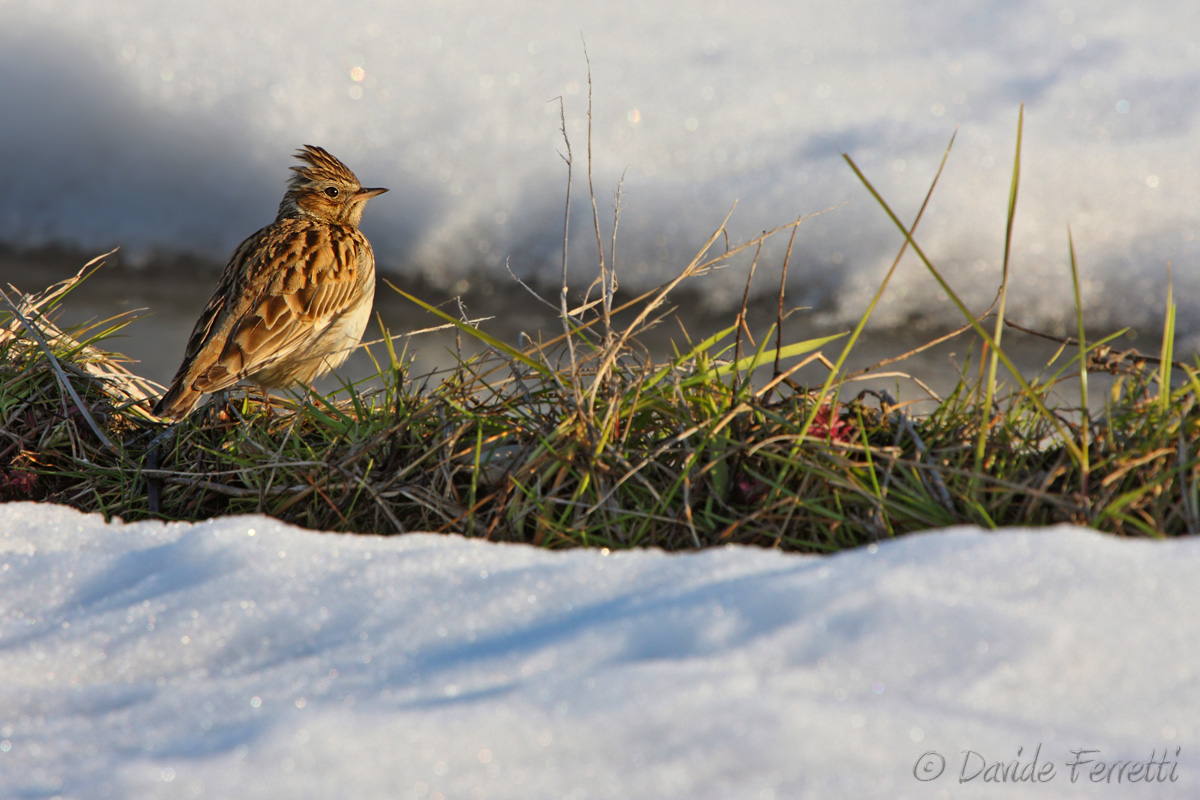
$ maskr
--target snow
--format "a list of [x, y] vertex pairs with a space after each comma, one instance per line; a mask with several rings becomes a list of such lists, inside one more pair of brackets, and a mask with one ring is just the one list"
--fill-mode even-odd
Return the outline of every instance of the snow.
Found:
[[[987, 533], [965, 528], [915, 535], [826, 558], [737, 547], [696, 553], [548, 551], [446, 536], [413, 534], [389, 538], [309, 532], [254, 515], [192, 524], [122, 523], [52, 505], [17, 503], [0, 506], [0, 796], [28, 798], [478, 798], [1190, 797], [1200, 788], [1196, 670], [1200, 623], [1200, 541], [1123, 540], [1072, 527]], [[1080, 759], [1143, 762], [1096, 784], [1086, 763], [1071, 782], [1072, 750], [1096, 750]], [[1002, 763], [1015, 778], [1036, 759], [1037, 784], [984, 784], [983, 765]]]
[[[336, 5], [219, 0], [203, 3], [0, 1], [0, 149], [9, 155], [0, 207], [0, 243], [15, 247], [66, 246], [97, 252], [121, 244], [123, 257], [163, 273], [167, 255], [192, 254], [222, 263], [239, 240], [272, 218], [294, 147], [317, 142], [345, 159], [367, 183], [394, 190], [371, 205], [364, 223], [384, 269], [460, 289], [481, 274], [506, 282], [506, 259], [518, 274], [557, 282], [565, 181], [559, 120], [561, 96], [575, 157], [574, 283], [581, 287], [593, 278], [594, 249], [583, 179], [587, 106], [586, 38], [595, 91], [593, 154], [600, 215], [610, 227], [612, 192], [627, 169], [617, 260], [623, 286], [637, 290], [674, 276], [738, 201], [730, 227], [735, 240], [831, 207], [802, 226], [790, 274], [792, 299], [843, 321], [857, 319], [900, 244], [900, 237], [840, 157], [849, 152], [906, 220], [913, 217], [952, 133], [959, 132], [950, 163], [917, 239], [978, 309], [990, 302], [998, 281], [1019, 104], [1027, 104], [1022, 181], [1014, 243], [1014, 293], [1008, 307], [1026, 325], [1072, 324], [1066, 230], [1073, 230], [1090, 320], [1097, 326], [1156, 325], [1162, 314], [1168, 260], [1174, 264], [1177, 297], [1200, 290], [1196, 209], [1200, 204], [1199, 6], [1167, 0], [1067, 2], [701, 0], [686, 4], [583, 0], [570, 4], [357, 0]], [[875, 317], [878, 328], [957, 318], [918, 264], [910, 260]], [[702, 297], [718, 307], [740, 299], [744, 271], [732, 270], [708, 279]], [[757, 291], [768, 294], [776, 284], [783, 242], [763, 258]], [[1179, 312], [1182, 331], [1200, 335], [1200, 313], [1187, 306]]]

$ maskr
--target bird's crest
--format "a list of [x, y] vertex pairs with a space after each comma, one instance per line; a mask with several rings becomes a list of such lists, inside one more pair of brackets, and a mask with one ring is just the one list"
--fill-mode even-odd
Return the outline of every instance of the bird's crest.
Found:
[[290, 167], [295, 174], [289, 179], [289, 188], [295, 190], [311, 183], [328, 180], [351, 183], [361, 185], [354, 173], [338, 159], [319, 146], [306, 145], [295, 153], [295, 157], [307, 165]]

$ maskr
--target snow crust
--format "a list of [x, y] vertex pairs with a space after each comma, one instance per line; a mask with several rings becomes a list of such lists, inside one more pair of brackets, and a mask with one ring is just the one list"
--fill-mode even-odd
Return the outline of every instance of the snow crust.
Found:
[[[558, 552], [437, 535], [353, 536], [303, 531], [257, 515], [192, 524], [114, 523], [51, 504], [0, 505], [0, 796], [32, 798], [330, 798], [703, 798], [1195, 796], [1200, 768], [1197, 740], [1200, 542], [1122, 540], [1071, 527], [986, 533], [966, 527], [912, 536], [826, 558], [736, 547], [693, 554]], [[1090, 781], [1085, 763], [1071, 782], [1071, 759], [1158, 763], [1154, 786]], [[1036, 757], [1053, 772], [1040, 784], [985, 782], [984, 765], [1017, 763], [1015, 777]]]

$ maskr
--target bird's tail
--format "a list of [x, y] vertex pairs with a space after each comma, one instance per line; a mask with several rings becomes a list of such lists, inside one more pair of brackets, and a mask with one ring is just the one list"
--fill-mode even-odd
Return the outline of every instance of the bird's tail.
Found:
[[184, 418], [193, 410], [203, 397], [203, 393], [187, 386], [181, 381], [176, 381], [158, 402], [153, 409], [153, 413], [161, 417], [177, 420]]

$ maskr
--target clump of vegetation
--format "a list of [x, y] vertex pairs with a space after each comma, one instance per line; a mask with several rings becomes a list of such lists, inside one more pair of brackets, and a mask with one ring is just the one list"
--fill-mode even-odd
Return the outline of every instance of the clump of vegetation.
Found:
[[[765, 238], [798, 230], [801, 220], [736, 248], [726, 245], [723, 225], [673, 282], [641, 297], [619, 304], [597, 225], [598, 298], [568, 309], [565, 279], [557, 307], [564, 331], [556, 337], [515, 346], [409, 297], [488, 346], [482, 355], [462, 359], [447, 375], [409, 381], [410, 366], [385, 329], [373, 381], [266, 403], [254, 394], [221, 399], [171, 428], [148, 413], [158, 389], [130, 372], [102, 344], [126, 319], [65, 333], [53, 325], [52, 311], [86, 273], [35, 296], [2, 297], [7, 306], [0, 335], [0, 499], [40, 499], [124, 517], [196, 520], [224, 514], [259, 512], [312, 528], [359, 532], [443, 531], [557, 548], [570, 546], [695, 548], [734, 542], [826, 553], [901, 534], [959, 523], [993, 526], [1077, 522], [1122, 535], [1169, 536], [1200, 531], [1198, 368], [1172, 362], [1174, 307], [1168, 291], [1162, 351], [1157, 358], [1112, 352], [1109, 338], [1088, 343], [1079, 310], [1077, 338], [1066, 341], [1037, 380], [1019, 375], [1003, 349], [1007, 268], [994, 307], [978, 319], [962, 303], [913, 238], [920, 217], [905, 226], [848, 157], [847, 161], [906, 237], [899, 256], [910, 248], [964, 313], [962, 336], [975, 337], [976, 368], [964, 367], [958, 385], [928, 413], [914, 414], [881, 392], [849, 393], [844, 364], [892, 276], [890, 272], [854, 330], [840, 337], [784, 344], [777, 333], [784, 318], [782, 288], [776, 327], [755, 340], [746, 323], [745, 305], [724, 330], [678, 347], [675, 357], [657, 364], [637, 342], [640, 334], [666, 314], [675, 288], [739, 257], [755, 268]], [[1100, 369], [1117, 375], [1103, 415], [1090, 414], [1087, 375]], [[1078, 408], [1052, 408], [1049, 393], [1069, 376], [1079, 380]], [[821, 387], [798, 385], [794, 373], [816, 359], [829, 367]], [[1019, 186], [1020, 126], [1009, 208], [1010, 231]], [[620, 311], [634, 315], [624, 328], [612, 322]], [[837, 346], [840, 357], [826, 360], [819, 349]], [[1017, 386], [1005, 392], [1001, 364]]]

